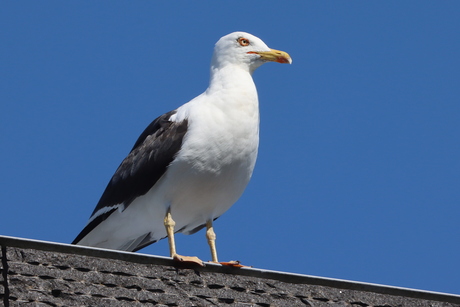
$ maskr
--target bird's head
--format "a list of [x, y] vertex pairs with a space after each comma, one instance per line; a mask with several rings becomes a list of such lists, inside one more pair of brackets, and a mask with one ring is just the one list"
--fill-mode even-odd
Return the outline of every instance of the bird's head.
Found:
[[234, 32], [223, 37], [216, 43], [212, 61], [212, 65], [216, 67], [222, 67], [229, 64], [236, 65], [240, 65], [246, 68], [251, 72], [264, 63], [269, 61], [274, 62], [291, 64], [292, 60], [288, 53], [281, 51], [269, 48], [262, 40], [255, 36], [245, 32]]

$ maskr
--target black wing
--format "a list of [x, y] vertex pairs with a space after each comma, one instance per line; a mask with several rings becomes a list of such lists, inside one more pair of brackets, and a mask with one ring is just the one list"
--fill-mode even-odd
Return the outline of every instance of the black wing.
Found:
[[[144, 131], [137, 140], [132, 150], [120, 165], [111, 179], [92, 214], [93, 215], [102, 208], [123, 204], [125, 209], [131, 204], [134, 199], [147, 193], [161, 177], [164, 173], [177, 154], [181, 147], [184, 136], [187, 131], [188, 123], [186, 119], [181, 122], [173, 122], [168, 119], [177, 112], [174, 110], [163, 115], [154, 120]], [[102, 214], [89, 223], [71, 244], [76, 244], [117, 209], [114, 208]]]

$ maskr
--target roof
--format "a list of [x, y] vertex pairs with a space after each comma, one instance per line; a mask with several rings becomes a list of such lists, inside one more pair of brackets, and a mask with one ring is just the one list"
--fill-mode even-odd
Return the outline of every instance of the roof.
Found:
[[177, 263], [170, 258], [136, 253], [109, 250], [3, 236], [0, 236], [0, 242], [2, 253], [2, 272], [0, 294], [5, 306], [28, 302], [53, 306], [75, 306], [79, 305], [110, 306], [208, 306], [212, 305], [239, 306], [379, 306], [460, 306], [460, 296], [449, 294], [336, 279], [250, 268], [235, 268], [209, 264], [204, 267], [177, 267]]

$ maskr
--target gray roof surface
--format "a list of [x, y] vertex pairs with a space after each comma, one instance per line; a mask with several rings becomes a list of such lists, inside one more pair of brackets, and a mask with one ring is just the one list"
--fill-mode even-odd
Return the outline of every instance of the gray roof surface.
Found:
[[109, 250], [3, 236], [0, 236], [0, 244], [2, 248], [2, 272], [0, 294], [5, 306], [17, 306], [27, 304], [49, 306], [218, 306], [352, 306], [360, 307], [423, 306], [460, 306], [460, 296], [449, 294], [320, 277], [251, 268], [234, 268], [207, 263], [205, 267], [193, 266], [181, 266], [170, 258], [134, 253]]

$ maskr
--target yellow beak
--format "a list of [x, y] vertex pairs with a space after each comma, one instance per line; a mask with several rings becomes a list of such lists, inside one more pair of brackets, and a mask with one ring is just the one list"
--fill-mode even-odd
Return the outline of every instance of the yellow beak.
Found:
[[252, 54], [256, 54], [260, 55], [261, 59], [267, 61], [271, 61], [281, 63], [286, 63], [291, 64], [292, 60], [289, 54], [283, 51], [275, 50], [276, 49], [272, 49], [269, 51], [262, 51], [264, 52], [256, 51], [251, 51], [247, 53]]

